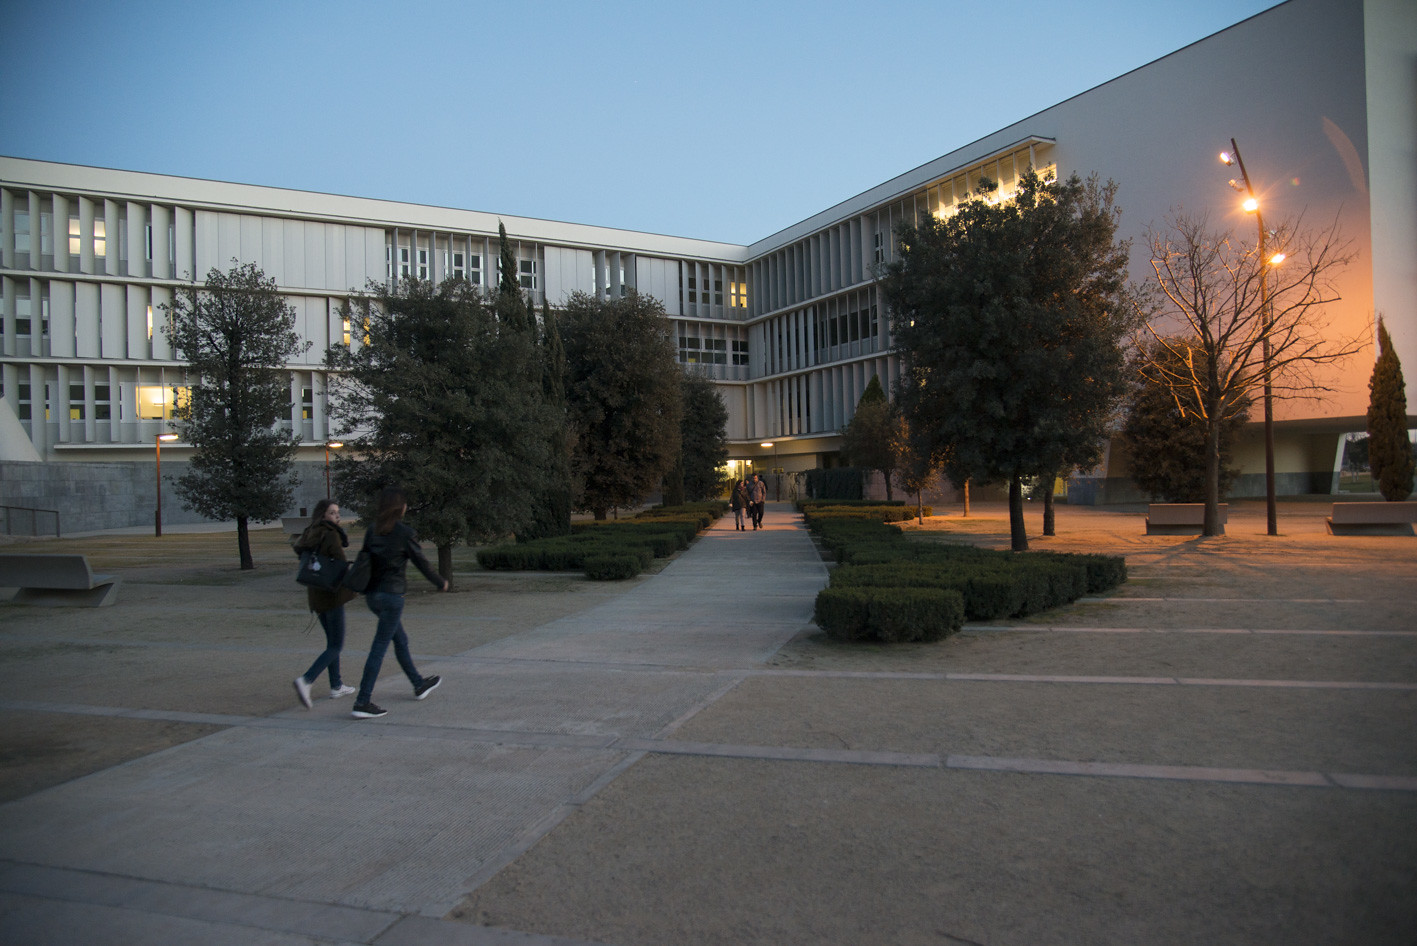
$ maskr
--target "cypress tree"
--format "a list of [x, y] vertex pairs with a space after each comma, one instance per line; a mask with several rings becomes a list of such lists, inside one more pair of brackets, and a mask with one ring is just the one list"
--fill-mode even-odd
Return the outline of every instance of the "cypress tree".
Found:
[[1385, 325], [1379, 318], [1379, 354], [1370, 379], [1370, 403], [1367, 416], [1370, 469], [1380, 492], [1386, 501], [1405, 501], [1412, 491], [1414, 482], [1414, 461], [1408, 428], [1405, 386], [1400, 363]]

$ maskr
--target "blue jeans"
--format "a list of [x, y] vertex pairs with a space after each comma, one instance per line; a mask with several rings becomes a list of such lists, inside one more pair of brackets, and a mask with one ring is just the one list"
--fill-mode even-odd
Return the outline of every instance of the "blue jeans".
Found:
[[364, 669], [359, 691], [356, 697], [357, 704], [369, 702], [389, 644], [392, 640], [397, 661], [412, 685], [416, 688], [423, 683], [424, 679], [414, 666], [409, 649], [407, 636], [402, 626], [401, 617], [404, 606], [404, 595], [381, 592], [371, 592], [366, 595], [366, 604], [378, 619], [377, 628]]
[[321, 672], [328, 668], [331, 689], [336, 690], [342, 685], [340, 670], [340, 655], [345, 641], [345, 611], [342, 605], [331, 610], [316, 613], [326, 637], [326, 648], [303, 675], [303, 679], [308, 683], [313, 683], [318, 679]]

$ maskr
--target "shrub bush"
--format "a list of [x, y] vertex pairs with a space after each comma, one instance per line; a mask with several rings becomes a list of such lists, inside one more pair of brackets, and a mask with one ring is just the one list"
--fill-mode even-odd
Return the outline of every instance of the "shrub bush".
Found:
[[840, 640], [878, 640], [886, 642], [937, 641], [959, 630], [964, 620], [963, 599], [957, 591], [922, 587], [829, 587], [818, 594], [814, 611], [816, 623], [832, 638]]
[[587, 578], [600, 581], [623, 580], [635, 577], [643, 570], [640, 559], [635, 555], [599, 553], [588, 556], [585, 560], [584, 567]]

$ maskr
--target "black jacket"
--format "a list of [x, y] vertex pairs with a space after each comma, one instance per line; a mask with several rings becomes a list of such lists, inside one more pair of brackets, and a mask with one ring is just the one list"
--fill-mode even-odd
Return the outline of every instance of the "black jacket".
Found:
[[365, 537], [371, 553], [371, 580], [366, 592], [379, 592], [397, 594], [406, 594], [405, 568], [411, 560], [422, 574], [441, 591], [445, 581], [427, 561], [412, 529], [402, 522], [397, 522], [388, 535], [380, 535], [371, 528]]
[[[293, 546], [297, 554], [307, 550], [315, 551], [324, 556], [346, 562], [345, 548], [348, 544], [346, 533], [340, 526], [326, 520], [321, 520], [307, 527], [301, 535], [294, 541]], [[355, 593], [342, 586], [331, 591], [307, 586], [307, 599], [310, 610], [317, 612], [326, 612], [338, 607], [355, 597]]]

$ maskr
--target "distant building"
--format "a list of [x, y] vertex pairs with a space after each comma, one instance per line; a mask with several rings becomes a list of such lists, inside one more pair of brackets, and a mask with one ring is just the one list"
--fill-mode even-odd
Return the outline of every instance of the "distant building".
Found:
[[[945, 211], [987, 175], [1009, 192], [1026, 166], [1116, 180], [1136, 280], [1150, 275], [1145, 232], [1178, 206], [1250, 239], [1255, 223], [1239, 207], [1216, 155], [1236, 137], [1271, 221], [1301, 215], [1310, 227], [1336, 222], [1360, 253], [1339, 282], [1342, 299], [1325, 313], [1336, 335], [1374, 334], [1374, 313], [1382, 312], [1409, 377], [1417, 377], [1417, 213], [1417, 9], [1405, 0], [1292, 0], [1000, 130], [746, 247], [528, 218], [501, 217], [516, 248], [519, 281], [537, 303], [559, 304], [573, 290], [609, 297], [631, 288], [664, 301], [682, 362], [716, 380], [729, 408], [733, 462], [798, 471], [834, 463], [841, 429], [873, 374], [889, 387], [900, 373], [872, 275], [893, 253], [892, 230], [901, 222]], [[160, 309], [178, 290], [235, 261], [256, 263], [289, 298], [311, 350], [291, 366], [290, 426], [302, 440], [302, 462], [323, 464], [323, 443], [342, 434], [327, 422], [324, 348], [352, 341], [337, 312], [352, 288], [407, 276], [496, 284], [498, 216], [470, 211], [0, 157], [0, 504], [56, 503], [125, 476], [133, 482], [133, 523], [145, 522], [155, 435], [169, 426], [172, 386], [183, 384], [183, 366], [173, 358]], [[1281, 493], [1327, 492], [1344, 433], [1364, 428], [1371, 349], [1332, 370], [1328, 399], [1279, 403], [1277, 460]], [[1133, 498], [1124, 457], [1113, 455], [1077, 492], [1085, 502]], [[919, 103], [921, 120], [948, 125], [953, 99], [988, 93], [989, 75], [969, 88], [945, 88]], [[1259, 436], [1241, 445], [1239, 496], [1263, 493]], [[324, 482], [312, 475], [299, 503], [312, 505]], [[830, 160], [830, 148], [804, 150], [802, 161]], [[185, 447], [166, 446], [163, 460], [180, 464]], [[104, 464], [101, 477], [82, 474], [82, 464]]]

